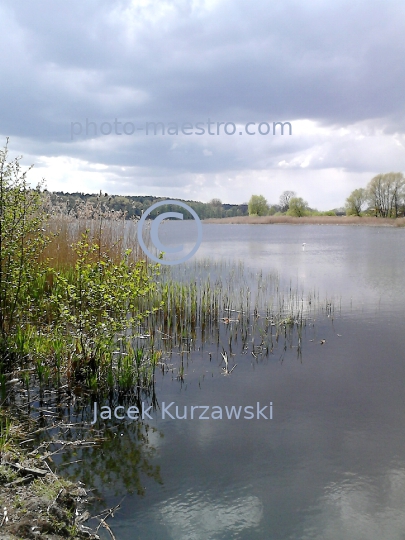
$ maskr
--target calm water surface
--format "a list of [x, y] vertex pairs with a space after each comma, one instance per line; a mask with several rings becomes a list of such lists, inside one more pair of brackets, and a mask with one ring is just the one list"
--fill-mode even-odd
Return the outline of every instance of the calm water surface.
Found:
[[[160, 467], [161, 483], [145, 476], [141, 481], [146, 489], [144, 497], [127, 494], [131, 476], [131, 463], [125, 464], [125, 452], [99, 455], [100, 464], [107, 468], [121, 462], [121, 476], [110, 480], [100, 472], [97, 484], [110, 505], [117, 504], [126, 495], [114, 519], [109, 521], [117, 539], [202, 540], [248, 539], [397, 540], [405, 540], [405, 338], [404, 307], [405, 229], [342, 226], [240, 225], [205, 225], [203, 242], [188, 270], [179, 267], [176, 271], [190, 276], [196, 259], [243, 261], [246, 267], [257, 271], [276, 272], [283, 284], [304, 291], [314, 291], [335, 306], [332, 316], [320, 316], [302, 335], [302, 359], [292, 347], [281, 359], [277, 351], [258, 363], [252, 355], [235, 351], [237, 366], [230, 376], [223, 376], [218, 347], [196, 349], [191, 356], [184, 383], [170, 376], [156, 375], [156, 392], [159, 403], [174, 401], [179, 407], [195, 405], [242, 406], [273, 403], [273, 420], [163, 420], [158, 413], [147, 423], [157, 431], [149, 433], [149, 444], [156, 450], [151, 463]], [[163, 242], [183, 243], [186, 249], [194, 241], [195, 233], [190, 223], [170, 222], [162, 226], [160, 236]], [[136, 451], [134, 439], [122, 429], [122, 447], [127, 452]], [[213, 351], [211, 362], [207, 350]]]

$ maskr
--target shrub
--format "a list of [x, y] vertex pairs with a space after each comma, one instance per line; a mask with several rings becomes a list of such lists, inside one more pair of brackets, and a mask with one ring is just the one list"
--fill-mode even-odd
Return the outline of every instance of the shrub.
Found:
[[74, 356], [73, 369], [75, 375], [87, 379], [99, 375], [99, 368], [106, 362], [110, 362], [113, 350], [120, 349], [120, 341], [125, 339], [125, 331], [149, 313], [140, 313], [137, 309], [137, 299], [141, 296], [145, 296], [155, 289], [155, 283], [152, 277], [157, 274], [158, 265], [146, 267], [145, 261], [129, 262], [130, 250], [126, 252], [120, 261], [116, 262], [95, 243], [89, 241], [88, 232], [84, 232], [81, 240], [72, 246], [77, 258], [74, 269], [68, 273], [64, 272], [55, 272], [51, 301], [57, 313], [55, 324], [60, 330], [61, 334], [72, 340], [73, 356]]
[[44, 224], [47, 218], [40, 183], [34, 190], [29, 186], [26, 177], [28, 170], [22, 173], [20, 165], [21, 156], [8, 163], [8, 137], [6, 145], [0, 152], [0, 335], [3, 358], [8, 357], [10, 338], [15, 332], [21, 322], [24, 312], [28, 311], [32, 300], [31, 295], [32, 290], [31, 283], [39, 277], [43, 270], [43, 265], [39, 262], [39, 258], [49, 239], [44, 230]]

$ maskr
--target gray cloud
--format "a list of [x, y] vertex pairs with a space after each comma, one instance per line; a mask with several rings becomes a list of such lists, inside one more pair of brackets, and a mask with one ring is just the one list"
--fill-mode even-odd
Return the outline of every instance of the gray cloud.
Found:
[[[403, 136], [405, 108], [402, 94], [405, 80], [404, 4], [398, 1], [350, 2], [338, 0], [325, 4], [317, 1], [301, 2], [229, 1], [181, 1], [143, 2], [91, 0], [84, 3], [76, 0], [66, 3], [44, 0], [34, 3], [23, 0], [4, 0], [0, 9], [0, 44], [3, 54], [0, 60], [0, 133], [18, 141], [18, 147], [34, 156], [71, 157], [90, 163], [107, 165], [109, 174], [115, 175], [118, 192], [123, 167], [141, 168], [143, 177], [189, 175], [185, 183], [193, 182], [193, 175], [251, 173], [258, 170], [278, 171], [284, 162], [289, 163], [290, 175], [295, 163], [308, 161], [307, 169], [337, 169], [355, 173], [376, 172], [379, 164], [390, 170], [404, 169], [404, 161], [393, 137]], [[137, 134], [124, 140], [117, 136], [101, 137], [91, 140], [70, 141], [70, 122], [85, 122], [86, 118], [99, 123], [115, 121], [140, 123], [148, 121], [181, 122], [215, 121], [236, 123], [309, 119], [321, 132], [301, 133], [285, 140], [256, 137], [204, 137], [152, 138]], [[376, 139], [369, 135], [361, 142], [357, 138], [360, 125], [363, 132], [377, 130], [381, 133], [383, 153], [390, 159], [368, 159]], [[335, 136], [341, 126], [349, 131], [343, 139]]]

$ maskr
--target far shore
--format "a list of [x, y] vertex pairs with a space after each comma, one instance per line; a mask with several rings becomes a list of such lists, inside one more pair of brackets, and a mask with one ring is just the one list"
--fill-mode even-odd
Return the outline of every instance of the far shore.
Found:
[[405, 227], [405, 217], [393, 219], [391, 218], [367, 217], [349, 216], [317, 216], [303, 217], [281, 216], [235, 216], [237, 217], [217, 218], [213, 218], [202, 220], [206, 223], [229, 224], [281, 224], [304, 225], [347, 225], [370, 226], [399, 227]]

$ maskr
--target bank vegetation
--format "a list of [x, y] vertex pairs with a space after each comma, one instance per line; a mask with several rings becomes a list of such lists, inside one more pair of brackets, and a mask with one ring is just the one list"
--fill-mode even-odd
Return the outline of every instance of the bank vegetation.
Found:
[[309, 216], [297, 217], [285, 215], [275, 215], [267, 216], [246, 216], [218, 219], [210, 219], [204, 220], [204, 223], [237, 224], [280, 224], [303, 225], [347, 225], [370, 226], [401, 227], [405, 227], [405, 217], [395, 219], [387, 218], [382, 218], [367, 216], [363, 217], [355, 216]]

